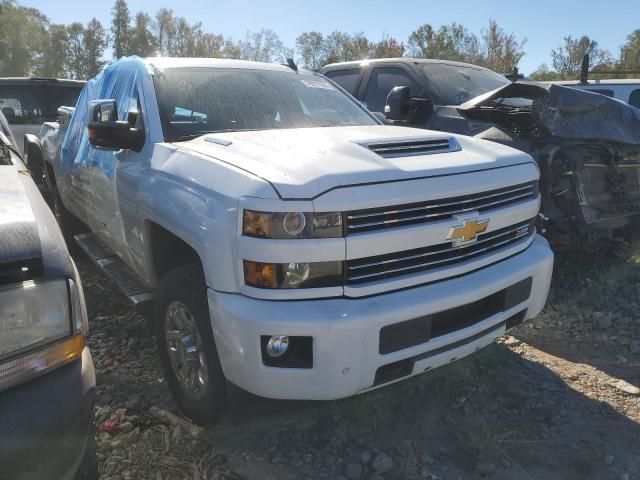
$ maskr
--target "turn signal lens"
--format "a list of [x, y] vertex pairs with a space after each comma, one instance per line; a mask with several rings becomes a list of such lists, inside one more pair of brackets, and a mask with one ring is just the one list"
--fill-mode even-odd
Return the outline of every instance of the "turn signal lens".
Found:
[[33, 352], [28, 353], [9, 361], [0, 364], [0, 391], [9, 388], [61, 366], [71, 362], [81, 357], [84, 346], [84, 337], [81, 335], [77, 335], [59, 342], [49, 345]]
[[244, 269], [245, 283], [252, 286], [260, 288], [277, 288], [277, 282], [275, 272], [274, 264], [269, 264], [257, 262], [244, 261]]

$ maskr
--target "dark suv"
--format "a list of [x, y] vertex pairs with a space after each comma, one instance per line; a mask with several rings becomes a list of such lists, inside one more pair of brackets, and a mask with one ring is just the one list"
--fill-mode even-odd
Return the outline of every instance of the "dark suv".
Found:
[[93, 434], [93, 410], [95, 390], [95, 377], [93, 363], [84, 339], [87, 332], [87, 313], [80, 279], [55, 219], [26, 168], [4, 116], [0, 113], [0, 479], [22, 480], [59, 479], [97, 479], [95, 440]]
[[507, 145], [527, 152], [536, 160], [541, 171], [542, 214], [538, 226], [554, 246], [596, 251], [625, 245], [638, 229], [640, 214], [640, 110], [602, 95], [556, 85], [546, 85], [522, 81], [512, 82], [505, 77], [483, 67], [451, 61], [404, 58], [392, 58], [326, 65], [320, 72], [341, 86], [364, 104], [385, 122], [467, 135]]

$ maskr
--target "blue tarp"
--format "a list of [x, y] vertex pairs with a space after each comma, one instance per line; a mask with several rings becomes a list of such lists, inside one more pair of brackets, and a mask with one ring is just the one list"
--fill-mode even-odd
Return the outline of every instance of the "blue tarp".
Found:
[[133, 56], [121, 59], [109, 65], [98, 75], [87, 82], [78, 99], [75, 110], [66, 132], [60, 132], [64, 137], [60, 157], [60, 168], [64, 171], [70, 170], [73, 165], [82, 164], [93, 164], [108, 176], [112, 176], [115, 163], [112, 151], [91, 148], [88, 139], [87, 127], [89, 114], [89, 101], [103, 99], [112, 99], [116, 101], [119, 120], [126, 120], [129, 110], [137, 108], [138, 92], [142, 88], [141, 81], [150, 75], [147, 66], [141, 58]]

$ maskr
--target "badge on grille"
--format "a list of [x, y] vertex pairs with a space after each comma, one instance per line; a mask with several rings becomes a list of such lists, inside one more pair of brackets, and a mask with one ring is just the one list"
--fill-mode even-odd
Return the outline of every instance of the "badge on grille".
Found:
[[489, 219], [480, 219], [476, 217], [476, 218], [460, 220], [462, 222], [450, 228], [447, 238], [447, 240], [460, 243], [465, 242], [471, 242], [476, 240], [478, 235], [486, 231], [489, 223]]

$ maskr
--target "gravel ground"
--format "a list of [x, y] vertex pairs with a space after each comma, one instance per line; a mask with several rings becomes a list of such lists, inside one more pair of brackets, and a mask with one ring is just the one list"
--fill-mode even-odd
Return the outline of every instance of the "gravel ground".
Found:
[[77, 257], [89, 308], [91, 329], [89, 339], [97, 374], [96, 423], [102, 431], [98, 432], [98, 456], [101, 479], [370, 479], [603, 479], [626, 480], [640, 479], [640, 268], [635, 259], [610, 261], [580, 257], [558, 259], [550, 301], [543, 315], [524, 324], [478, 354], [422, 376], [357, 397], [335, 402], [289, 402], [260, 399], [234, 389], [228, 414], [219, 425], [205, 430], [194, 426], [180, 416], [164, 382], [147, 322], [84, 257]]

